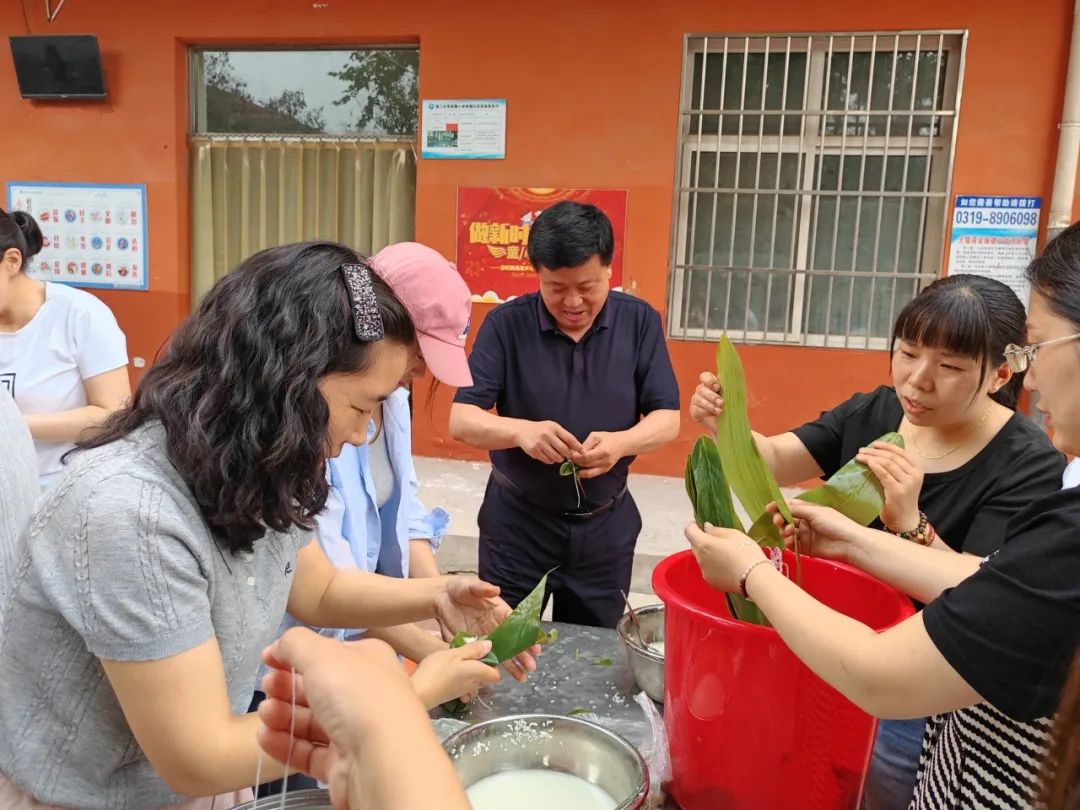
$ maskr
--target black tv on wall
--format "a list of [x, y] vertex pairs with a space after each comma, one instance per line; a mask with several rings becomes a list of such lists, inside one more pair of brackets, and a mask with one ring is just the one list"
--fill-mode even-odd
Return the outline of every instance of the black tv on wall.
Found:
[[28, 99], [101, 99], [107, 97], [97, 37], [90, 35], [66, 35], [62, 36], [10, 36], [10, 44], [21, 97]]

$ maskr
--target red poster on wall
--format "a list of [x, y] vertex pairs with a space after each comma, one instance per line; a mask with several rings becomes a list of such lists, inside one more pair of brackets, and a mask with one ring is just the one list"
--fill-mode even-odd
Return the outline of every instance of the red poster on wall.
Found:
[[538, 282], [527, 254], [528, 235], [532, 224], [543, 210], [556, 202], [568, 200], [594, 204], [606, 213], [612, 223], [615, 240], [611, 285], [617, 289], [621, 288], [627, 197], [626, 190], [576, 190], [541, 188], [463, 188], [458, 188], [457, 268], [468, 284], [475, 301], [500, 302], [537, 290]]

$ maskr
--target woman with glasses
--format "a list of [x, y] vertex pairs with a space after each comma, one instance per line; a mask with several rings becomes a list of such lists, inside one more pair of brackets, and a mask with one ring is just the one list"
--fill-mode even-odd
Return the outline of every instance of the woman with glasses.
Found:
[[[784, 528], [790, 543], [798, 532], [800, 547], [812, 555], [851, 563], [927, 605], [923, 611], [881, 634], [820, 604], [773, 568], [746, 536], [726, 529], [686, 529], [706, 579], [717, 589], [742, 592], [758, 604], [787, 644], [812, 670], [863, 709], [880, 718], [932, 717], [926, 727], [913, 808], [1028, 807], [1036, 803], [1038, 774], [1046, 754], [1050, 726], [1080, 634], [1080, 488], [1067, 487], [1032, 501], [1005, 523], [1002, 548], [985, 558], [906, 543], [880, 531], [859, 526], [833, 510], [796, 501], [790, 503], [796, 526]], [[1010, 371], [1026, 373], [1025, 387], [1040, 394], [1038, 406], [1054, 429], [1053, 444], [1064, 453], [1080, 454], [1080, 225], [1074, 225], [1052, 241], [1027, 270], [1032, 292], [1027, 322], [1029, 344], [1004, 348]]]
[[[42, 500], [22, 539], [22, 553], [0, 635], [0, 806], [6, 810], [68, 808], [229, 808], [255, 782], [281, 778], [284, 768], [260, 757], [255, 735], [260, 722], [248, 709], [261, 651], [273, 638], [285, 612], [320, 628], [388, 626], [434, 618], [451, 631], [486, 632], [510, 611], [495, 587], [466, 576], [406, 580], [334, 568], [311, 534], [328, 495], [324, 464], [346, 445], [364, 442], [372, 413], [399, 385], [417, 335], [403, 304], [354, 251], [336, 243], [314, 242], [276, 247], [254, 255], [219, 281], [175, 332], [162, 359], [144, 376], [132, 400], [76, 451], [61, 478]], [[493, 670], [473, 660], [476, 675], [445, 697], [473, 690]], [[472, 657], [484, 657], [487, 642], [475, 642]]]
[[[1024, 341], [1026, 312], [1014, 292], [1001, 282], [973, 275], [955, 275], [934, 282], [903, 308], [893, 326], [891, 368], [892, 384], [853, 397], [805, 425], [775, 436], [756, 435], [758, 447], [781, 485], [793, 485], [818, 476], [828, 477], [854, 457], [868, 465], [882, 483], [886, 501], [878, 527], [894, 534], [894, 542], [922, 543], [947, 552], [986, 556], [1002, 546], [1006, 521], [1032, 501], [1055, 491], [1061, 484], [1064, 457], [1032, 422], [1014, 410], [1023, 375], [1006, 354], [1008, 345]], [[881, 722], [864, 790], [864, 810], [900, 810], [907, 807], [914, 789], [925, 722], [924, 718]], [[691, 403], [691, 415], [712, 430], [723, 405], [721, 385], [712, 374], [704, 374]], [[892, 430], [905, 437], [906, 450], [874, 440]]]

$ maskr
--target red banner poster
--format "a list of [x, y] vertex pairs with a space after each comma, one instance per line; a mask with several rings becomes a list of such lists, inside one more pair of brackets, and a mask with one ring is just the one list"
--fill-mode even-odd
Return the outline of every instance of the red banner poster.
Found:
[[626, 190], [576, 190], [537, 188], [458, 188], [458, 207], [457, 267], [473, 294], [473, 301], [500, 302], [537, 290], [538, 282], [527, 253], [528, 236], [532, 223], [543, 210], [556, 202], [568, 200], [594, 204], [606, 213], [612, 223], [615, 240], [611, 285], [617, 289], [621, 288], [627, 197]]

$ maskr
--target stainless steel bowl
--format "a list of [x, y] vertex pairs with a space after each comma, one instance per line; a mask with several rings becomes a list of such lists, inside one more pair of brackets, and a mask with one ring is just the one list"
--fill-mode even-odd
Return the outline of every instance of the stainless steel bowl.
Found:
[[[637, 684], [651, 699], [659, 703], [664, 703], [664, 656], [641, 645], [630, 615], [626, 612], [617, 624], [617, 634], [626, 651], [630, 669]], [[664, 640], [664, 604], [657, 604], [634, 609], [641, 626], [641, 641], [646, 645]]]
[[595, 724], [576, 718], [557, 715], [530, 714], [504, 717], [482, 722], [461, 730], [443, 743], [466, 788], [486, 777], [509, 770], [542, 769], [558, 771], [580, 777], [602, 788], [619, 802], [615, 810], [639, 810], [645, 806], [649, 790], [648, 766], [635, 747], [622, 737]]
[[[283, 805], [280, 796], [269, 797], [258, 800], [258, 807], [276, 810], [280, 808], [287, 808], [287, 810], [332, 810], [329, 794], [327, 790], [310, 789], [298, 791], [290, 791], [286, 796]], [[256, 806], [256, 802], [250, 802], [235, 807], [234, 810], [250, 810]]]

